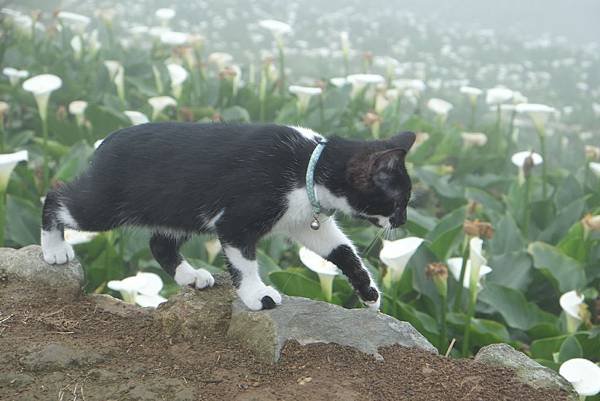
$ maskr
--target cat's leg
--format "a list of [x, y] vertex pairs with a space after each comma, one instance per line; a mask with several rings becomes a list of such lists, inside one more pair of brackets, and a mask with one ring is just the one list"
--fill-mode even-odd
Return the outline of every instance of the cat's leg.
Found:
[[363, 303], [367, 305], [370, 309], [378, 310], [380, 306], [381, 296], [378, 288], [367, 268], [364, 266], [352, 243], [347, 237], [339, 228], [332, 217], [322, 222], [319, 230], [313, 230], [306, 226], [295, 232], [290, 234], [291, 237], [322, 257], [336, 265], [348, 278], [350, 283], [357, 292]]
[[281, 295], [273, 288], [264, 284], [260, 277], [254, 248], [240, 248], [228, 245], [226, 239], [220, 239], [224, 246], [224, 252], [228, 260], [229, 268], [234, 286], [236, 287], [238, 296], [248, 308], [252, 310], [271, 309], [280, 304], [282, 300]]
[[154, 257], [164, 270], [172, 276], [178, 285], [188, 285], [199, 289], [214, 286], [214, 279], [210, 272], [202, 268], [198, 269], [193, 268], [183, 257], [179, 252], [180, 248], [188, 238], [184, 235], [180, 236], [155, 232], [150, 239], [150, 248]]
[[75, 259], [73, 247], [64, 240], [64, 230], [65, 226], [70, 228], [77, 229], [77, 223], [72, 216], [67, 208], [61, 201], [57, 191], [50, 191], [46, 196], [44, 203], [42, 214], [41, 243], [43, 258], [48, 264], [63, 264]]

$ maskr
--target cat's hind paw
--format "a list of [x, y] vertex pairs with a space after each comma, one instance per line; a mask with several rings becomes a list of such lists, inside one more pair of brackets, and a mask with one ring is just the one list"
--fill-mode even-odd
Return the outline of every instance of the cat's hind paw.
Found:
[[197, 289], [202, 289], [213, 286], [215, 281], [211, 273], [204, 269], [194, 269], [187, 261], [183, 261], [176, 269], [174, 278], [177, 283], [181, 286], [189, 285]]
[[273, 309], [276, 305], [280, 305], [282, 301], [281, 295], [272, 287], [263, 285], [259, 287], [243, 288], [238, 289], [238, 295], [246, 306], [251, 310], [256, 311], [264, 309]]

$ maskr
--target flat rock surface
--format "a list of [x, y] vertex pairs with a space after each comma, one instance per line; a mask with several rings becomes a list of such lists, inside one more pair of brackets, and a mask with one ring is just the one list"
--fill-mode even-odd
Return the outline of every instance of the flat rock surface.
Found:
[[234, 302], [228, 334], [243, 343], [261, 359], [274, 362], [279, 360], [281, 349], [287, 341], [296, 341], [302, 345], [316, 343], [332, 343], [352, 347], [365, 353], [381, 358], [377, 348], [396, 345], [412, 348], [417, 348], [434, 353], [438, 351], [425, 338], [408, 323], [397, 320], [387, 315], [366, 309], [346, 309], [336, 305], [297, 297], [284, 296], [282, 304], [273, 309], [255, 312], [247, 309], [239, 299]]
[[61, 294], [75, 296], [81, 294], [84, 281], [84, 273], [82, 268], [77, 260], [61, 265], [49, 265], [43, 260], [41, 247], [38, 245], [31, 245], [20, 249], [4, 248], [0, 248], [0, 273], [11, 275], [38, 285], [49, 287]]
[[[545, 367], [528, 357], [523, 353], [516, 350], [508, 344], [502, 344], [489, 345], [481, 348], [475, 357], [475, 361], [492, 365], [505, 367], [515, 370], [518, 378], [523, 382], [536, 388], [561, 389], [569, 392], [573, 391], [572, 385], [556, 372], [549, 368]], [[578, 399], [573, 392], [574, 399]]]

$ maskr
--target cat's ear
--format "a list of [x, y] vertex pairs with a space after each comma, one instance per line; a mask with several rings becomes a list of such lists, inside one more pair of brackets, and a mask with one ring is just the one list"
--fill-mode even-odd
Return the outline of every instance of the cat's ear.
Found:
[[402, 132], [392, 137], [388, 140], [393, 146], [402, 149], [407, 153], [411, 148], [416, 140], [416, 136], [414, 132]]
[[380, 188], [390, 195], [394, 195], [400, 189], [395, 187], [394, 182], [396, 181], [395, 178], [400, 170], [404, 167], [404, 162], [406, 155], [406, 150], [400, 147], [378, 152], [375, 156], [371, 170], [371, 177], [376, 186]]

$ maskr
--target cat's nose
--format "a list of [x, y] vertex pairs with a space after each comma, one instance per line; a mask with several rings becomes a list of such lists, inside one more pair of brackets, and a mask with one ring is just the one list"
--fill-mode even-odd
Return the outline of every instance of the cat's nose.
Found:
[[407, 216], [406, 209], [402, 209], [404, 210], [397, 210], [390, 218], [390, 223], [393, 228], [396, 228], [406, 223], [407, 219]]

